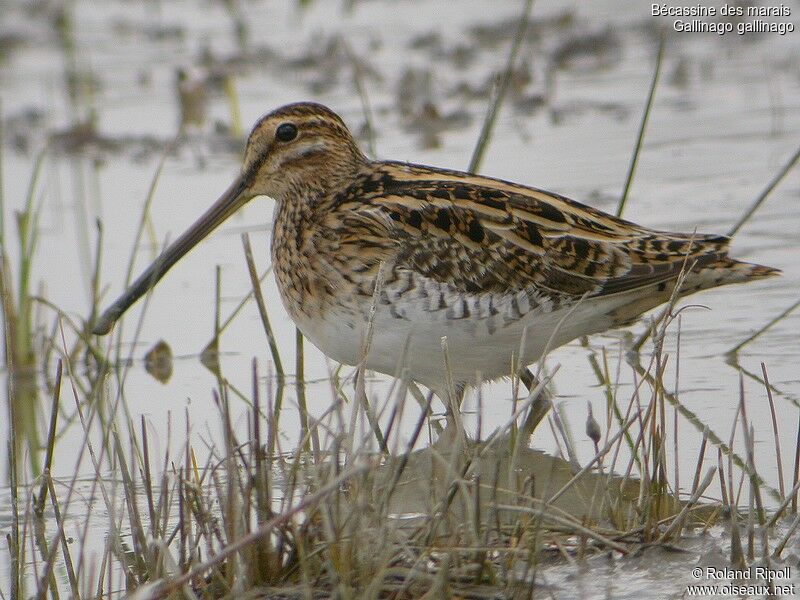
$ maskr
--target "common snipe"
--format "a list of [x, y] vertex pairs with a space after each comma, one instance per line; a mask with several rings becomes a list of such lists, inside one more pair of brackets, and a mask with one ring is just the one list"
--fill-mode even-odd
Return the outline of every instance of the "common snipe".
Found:
[[728, 258], [728, 238], [718, 235], [668, 233], [639, 226], [553, 193], [497, 179], [419, 165], [366, 159], [340, 117], [326, 107], [312, 103], [296, 103], [279, 108], [258, 121], [249, 137], [241, 173], [223, 195], [188, 231], [175, 241], [97, 321], [93, 333], [106, 334], [118, 317], [195, 245], [250, 199], [264, 195], [276, 200], [271, 246], [275, 274], [283, 303], [302, 333], [328, 356], [344, 364], [358, 364], [368, 329], [376, 279], [382, 274], [366, 368], [392, 375], [405, 370], [410, 378], [440, 393], [446, 391], [442, 337], [447, 337], [452, 380], [459, 389], [477, 379], [490, 380], [510, 374], [513, 355], [523, 366], [538, 360], [544, 352], [576, 338], [632, 322], [644, 312], [668, 300], [685, 265], [687, 274], [678, 292], [682, 296], [707, 288], [776, 275], [778, 270]]

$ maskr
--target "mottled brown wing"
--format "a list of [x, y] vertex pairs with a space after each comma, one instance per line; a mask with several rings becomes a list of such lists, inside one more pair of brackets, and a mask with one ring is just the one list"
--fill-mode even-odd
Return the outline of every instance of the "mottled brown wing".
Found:
[[520, 290], [535, 286], [544, 292], [570, 297], [607, 295], [640, 288], [676, 278], [684, 265], [697, 267], [714, 262], [726, 254], [728, 239], [721, 236], [664, 233], [641, 227], [558, 195], [495, 179], [400, 163], [384, 163], [338, 200], [337, 209], [349, 219], [351, 230], [360, 232], [349, 241], [367, 248], [381, 247], [382, 257], [436, 280], [449, 282], [467, 292]]

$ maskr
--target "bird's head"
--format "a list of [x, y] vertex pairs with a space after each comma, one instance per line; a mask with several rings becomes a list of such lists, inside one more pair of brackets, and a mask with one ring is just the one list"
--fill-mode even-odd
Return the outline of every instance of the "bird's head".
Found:
[[116, 301], [95, 322], [93, 333], [106, 334], [115, 321], [137, 300], [156, 284], [175, 263], [230, 216], [254, 197], [266, 195], [280, 202], [302, 202], [313, 196], [332, 190], [350, 180], [367, 160], [359, 148], [341, 118], [328, 108], [316, 103], [303, 102], [284, 106], [262, 117], [255, 125], [249, 136], [242, 168], [235, 180], [216, 202], [184, 233], [169, 246]]
[[304, 102], [284, 106], [266, 115], [257, 122], [249, 137], [240, 176], [246, 196], [266, 195], [280, 202], [300, 199], [308, 193], [323, 192], [335, 187], [337, 183], [349, 180], [366, 160], [345, 124], [333, 111], [319, 104]]

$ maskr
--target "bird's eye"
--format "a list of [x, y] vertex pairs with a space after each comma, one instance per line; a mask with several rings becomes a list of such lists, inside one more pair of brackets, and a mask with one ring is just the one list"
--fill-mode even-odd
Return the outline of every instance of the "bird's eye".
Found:
[[291, 141], [297, 137], [298, 131], [297, 126], [292, 123], [283, 123], [276, 129], [275, 138], [279, 141], [283, 142], [287, 142]]

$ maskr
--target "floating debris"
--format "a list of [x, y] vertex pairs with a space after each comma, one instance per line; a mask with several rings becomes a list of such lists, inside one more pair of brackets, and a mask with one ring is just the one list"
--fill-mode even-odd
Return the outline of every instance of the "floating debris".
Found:
[[579, 33], [563, 41], [554, 51], [551, 57], [552, 64], [559, 69], [579, 70], [589, 72], [614, 67], [621, 59], [622, 54], [620, 40], [615, 33], [608, 28], [598, 33]]
[[162, 384], [166, 384], [171, 378], [173, 371], [173, 357], [170, 346], [163, 340], [159, 340], [145, 356], [145, 369], [151, 376]]

